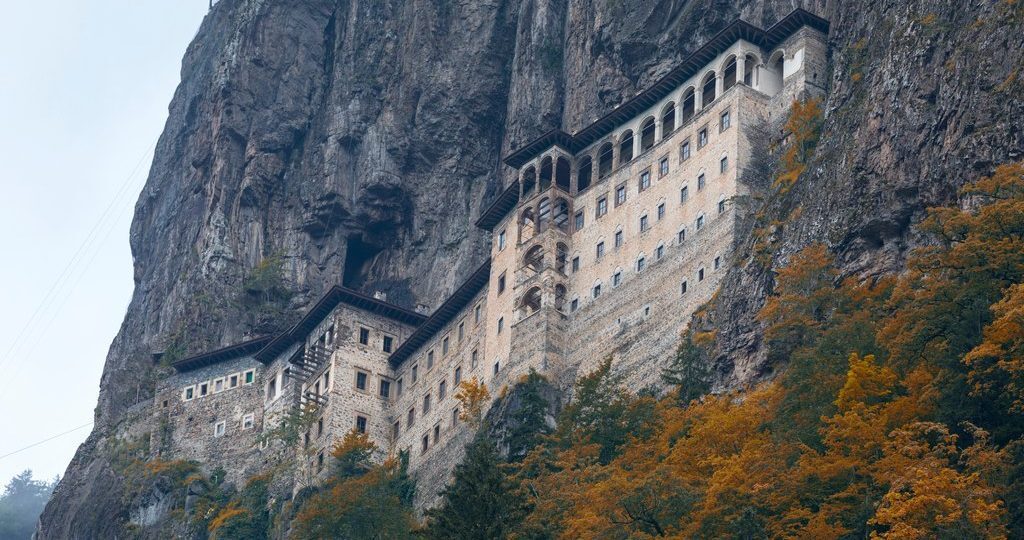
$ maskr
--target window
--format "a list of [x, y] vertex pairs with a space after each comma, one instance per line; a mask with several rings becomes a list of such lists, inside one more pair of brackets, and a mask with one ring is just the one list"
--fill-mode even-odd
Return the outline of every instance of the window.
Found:
[[623, 231], [619, 230], [614, 233], [614, 247], [617, 248], [621, 247], [623, 244]]
[[578, 310], [579, 304], [579, 300], [578, 298], [574, 298], [570, 303], [570, 312], [574, 312]]
[[698, 271], [698, 281], [703, 281], [705, 272], [704, 268], [700, 268]]
[[326, 391], [327, 388], [328, 390], [329, 384], [330, 372], [329, 370], [324, 372], [323, 379], [323, 385]]
[[367, 388], [367, 381], [368, 377], [367, 373], [363, 372], [356, 372], [356, 386], [358, 390], [365, 391]]
[[252, 384], [254, 381], [254, 370], [249, 370], [244, 373], [244, 384]]
[[663, 219], [665, 215], [665, 204], [663, 203], [659, 203], [657, 207], [657, 220], [660, 220], [659, 221]]
[[724, 200], [718, 202], [718, 213], [722, 215], [725, 211], [726, 205]]
[[370, 333], [368, 328], [359, 328], [359, 344], [364, 345], [368, 345], [369, 341], [369, 337]]
[[451, 419], [451, 423], [452, 427], [454, 427], [458, 424], [459, 416], [459, 410], [457, 407], [452, 410]]
[[706, 179], [705, 174], [702, 173], [698, 175], [698, 183], [697, 181], [698, 191], [699, 191], [703, 190], [706, 185]]
[[506, 275], [504, 271], [498, 278], [498, 294], [504, 293], [506, 286]]
[[423, 403], [422, 410], [424, 415], [429, 413], [431, 404], [431, 393], [426, 393], [423, 398]]
[[725, 156], [721, 158], [720, 163], [720, 173], [724, 173], [727, 171], [728, 167], [728, 158], [729, 157]]
[[685, 294], [687, 291], [687, 281], [684, 280], [681, 284], [681, 294]]
[[396, 397], [400, 397], [402, 395], [403, 391], [403, 380], [404, 379], [400, 378], [396, 380]]
[[703, 147], [707, 145], [708, 141], [708, 131], [706, 127], [699, 131], [698, 136], [698, 149]]
[[659, 171], [660, 177], [666, 176], [669, 172], [669, 160], [667, 156], [661, 159], [659, 163]]
[[303, 436], [303, 441], [304, 447], [308, 447], [309, 445], [310, 439], [310, 435], [309, 431], [306, 431]]
[[646, 262], [645, 257], [640, 257], [636, 262], [636, 271], [639, 272], [644, 271]]
[[612, 286], [615, 287], [619, 286], [621, 282], [621, 272], [618, 272], [618, 271], [613, 274], [612, 279]]
[[383, 336], [383, 352], [389, 353], [392, 352], [393, 344], [393, 338], [390, 336]]
[[506, 230], [501, 230], [498, 235], [498, 250], [500, 251], [504, 249], [506, 245]]
[[434, 350], [430, 350], [427, 354], [426, 363], [426, 368], [428, 371], [433, 368], [434, 362]]
[[579, 231], [584, 227], [584, 212], [582, 210], [575, 212], [574, 221], [574, 230]]
[[[461, 366], [457, 366], [454, 371], [453, 382], [453, 386], [457, 386], [461, 383], [462, 375]], [[473, 361], [475, 364], [475, 357], [478, 352], [474, 350], [472, 354], [474, 357]]]
[[705, 218], [703, 214], [702, 214], [697, 217], [696, 224], [696, 228], [697, 230], [701, 230], [703, 228], [704, 224]]
[[229, 388], [235, 388], [238, 386], [239, 382], [239, 377], [236, 373], [236, 375], [231, 375], [229, 378]]
[[424, 435], [422, 438], [421, 445], [421, 451], [422, 453], [426, 453], [429, 448], [429, 433], [428, 435]]
[[607, 197], [602, 197], [597, 200], [596, 209], [596, 217], [599, 218], [607, 213]]
[[381, 380], [379, 384], [379, 396], [387, 400], [390, 396], [391, 382], [387, 380]]
[[677, 238], [677, 242], [678, 244], [682, 244], [686, 239], [686, 231], [685, 229], [681, 229], [678, 233]]
[[473, 350], [471, 354], [471, 369], [475, 369], [477, 367], [479, 354], [477, 350]]
[[434, 444], [437, 444], [439, 442], [440, 432], [440, 424], [436, 424], [434, 427], [433, 432], [433, 436]]
[[647, 231], [649, 228], [649, 219], [647, 215], [642, 215], [640, 218], [640, 231], [643, 232]]
[[475, 306], [474, 311], [474, 325], [478, 325], [480, 323], [482, 312], [482, 306], [479, 304]]
[[502, 333], [504, 326], [504, 321], [503, 317], [498, 318], [497, 327], [497, 333], [500, 334]]
[[720, 268], [720, 257], [715, 257], [713, 267], [716, 271], [717, 270]]
[[601, 284], [598, 284], [593, 287], [592, 293], [594, 299], [598, 298], [601, 294]]
[[[268, 383], [266, 392], [267, 400], [272, 400], [276, 398], [277, 394], [277, 382], [276, 377], [270, 379]], [[201, 395], [205, 395], [205, 385], [201, 390]]]
[[623, 204], [626, 200], [626, 187], [624, 183], [616, 188], [615, 197], [615, 202], [616, 206]]
[[639, 187], [639, 191], [642, 192], [650, 187], [651, 180], [650, 175], [650, 171], [643, 171], [640, 176]]
[[603, 240], [602, 242], [597, 243], [596, 250], [596, 258], [599, 259], [604, 256], [605, 248]]
[[493, 366], [493, 374], [496, 375], [499, 373], [500, 369], [500, 361], [496, 361]]
[[460, 322], [458, 326], [457, 336], [458, 342], [462, 342], [464, 338], [464, 322]]
[[578, 272], [580, 268], [580, 260], [579, 256], [574, 256], [572, 259], [571, 264], [571, 268], [573, 273]]
[[690, 143], [687, 141], [682, 144], [680, 148], [680, 153], [681, 161], [685, 161], [690, 158], [691, 152]]
[[357, 415], [355, 424], [356, 430], [360, 433], [366, 433], [367, 429], [367, 418], [361, 415]]
[[184, 399], [187, 401], [193, 400], [194, 396], [194, 387], [190, 387], [185, 389], [184, 395]]
[[664, 252], [664, 245], [660, 245], [656, 247], [655, 252], [655, 256], [656, 260], [659, 260], [663, 258]]
[[323, 435], [324, 427], [323, 417], [322, 417], [318, 419], [317, 424], [317, 436], [318, 438]]
[[441, 380], [438, 386], [438, 401], [442, 400], [446, 397], [447, 389], [447, 383], [445, 380]]
[[720, 114], [720, 131], [725, 131], [730, 127], [731, 123], [730, 111], [726, 111]]
[[215, 422], [214, 431], [214, 437], [221, 437], [225, 435], [226, 431], [226, 421], [221, 421], [216, 423]]
[[318, 453], [317, 462], [317, 468], [318, 472], [322, 470], [324, 465], [324, 452], [322, 451]]
[[400, 434], [400, 421], [395, 421], [392, 427], [392, 439], [393, 441], [397, 440]]
[[254, 426], [254, 413], [250, 413], [243, 416], [241, 425], [242, 429], [252, 429]]
[[449, 336], [445, 336], [442, 341], [442, 354], [443, 356], [448, 354], [449, 350]]
[[415, 408], [410, 408], [407, 413], [407, 429], [411, 428], [414, 424], [415, 418]]
[[208, 383], [202, 383], [200, 386], [200, 391], [199, 393], [200, 397], [205, 397], [208, 393]]
[[414, 364], [411, 369], [411, 371], [412, 383], [416, 383], [418, 379], [418, 364]]

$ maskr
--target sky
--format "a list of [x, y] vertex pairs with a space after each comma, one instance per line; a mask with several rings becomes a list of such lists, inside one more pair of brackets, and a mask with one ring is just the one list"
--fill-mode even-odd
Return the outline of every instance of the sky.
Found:
[[[77, 447], [89, 434], [106, 352], [122, 321], [132, 290], [132, 262], [128, 239], [132, 211], [152, 161], [152, 150], [166, 120], [167, 107], [180, 78], [181, 59], [208, 9], [208, 0], [53, 0], [46, 2], [0, 0], [0, 169], [0, 465], [0, 486], [20, 471], [30, 467], [40, 479], [62, 475]], [[7, 454], [75, 428], [80, 428], [16, 454]]]

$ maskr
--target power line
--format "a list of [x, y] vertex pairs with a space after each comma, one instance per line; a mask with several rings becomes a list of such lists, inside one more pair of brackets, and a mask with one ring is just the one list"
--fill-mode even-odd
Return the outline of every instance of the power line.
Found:
[[52, 436], [19, 449], [0, 456], [0, 460], [40, 445], [73, 432], [92, 425], [94, 421], [90, 421], [87, 423], [76, 427], [64, 432]]

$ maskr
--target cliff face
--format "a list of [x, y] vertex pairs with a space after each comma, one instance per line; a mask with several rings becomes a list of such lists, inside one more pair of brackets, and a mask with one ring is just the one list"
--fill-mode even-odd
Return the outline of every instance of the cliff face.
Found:
[[[1024, 54], [1021, 6], [1001, 1], [960, 2], [883, 0], [856, 2], [765, 0], [662, 0], [658, 2], [505, 0], [451, 2], [221, 0], [208, 15], [183, 60], [182, 78], [131, 228], [136, 290], [121, 329], [111, 346], [103, 376], [95, 431], [80, 449], [42, 517], [43, 538], [115, 537], [127, 514], [106, 441], [152, 395], [153, 351], [195, 352], [275, 330], [337, 282], [384, 291], [396, 304], [434, 306], [486, 256], [486, 238], [471, 223], [507, 174], [499, 159], [510, 149], [555, 126], [577, 130], [648, 85], [737, 16], [765, 27], [799, 6], [831, 20], [832, 67], [821, 142], [807, 174], [787, 196], [770, 202], [769, 214], [796, 216], [771, 232], [778, 260], [809, 242], [824, 239], [835, 249], [848, 272], [869, 274], [899, 269], [907, 250], [920, 242], [911, 229], [925, 206], [954, 200], [959, 185], [1024, 152], [1019, 58]], [[748, 264], [732, 271], [711, 320], [719, 329], [721, 383], [732, 385], [770, 374], [752, 315], [771, 286], [771, 270]], [[248, 276], [264, 260], [280, 261], [285, 290], [272, 309], [245, 301]]]

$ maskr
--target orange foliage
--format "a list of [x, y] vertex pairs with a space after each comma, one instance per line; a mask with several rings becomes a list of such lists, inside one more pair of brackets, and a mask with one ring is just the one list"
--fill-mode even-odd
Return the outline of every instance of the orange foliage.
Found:
[[459, 386], [457, 391], [454, 397], [462, 404], [459, 416], [460, 420], [468, 423], [475, 428], [479, 427], [482, 421], [483, 409], [491, 396], [485, 384], [474, 378], [462, 381]]
[[794, 101], [792, 105], [790, 115], [784, 127], [784, 131], [793, 137], [782, 156], [780, 165], [781, 169], [775, 181], [775, 185], [779, 187], [782, 192], [788, 191], [796, 182], [799, 177], [805, 170], [809, 157], [817, 143], [820, 133], [822, 112], [818, 98], [811, 98], [803, 102]]

